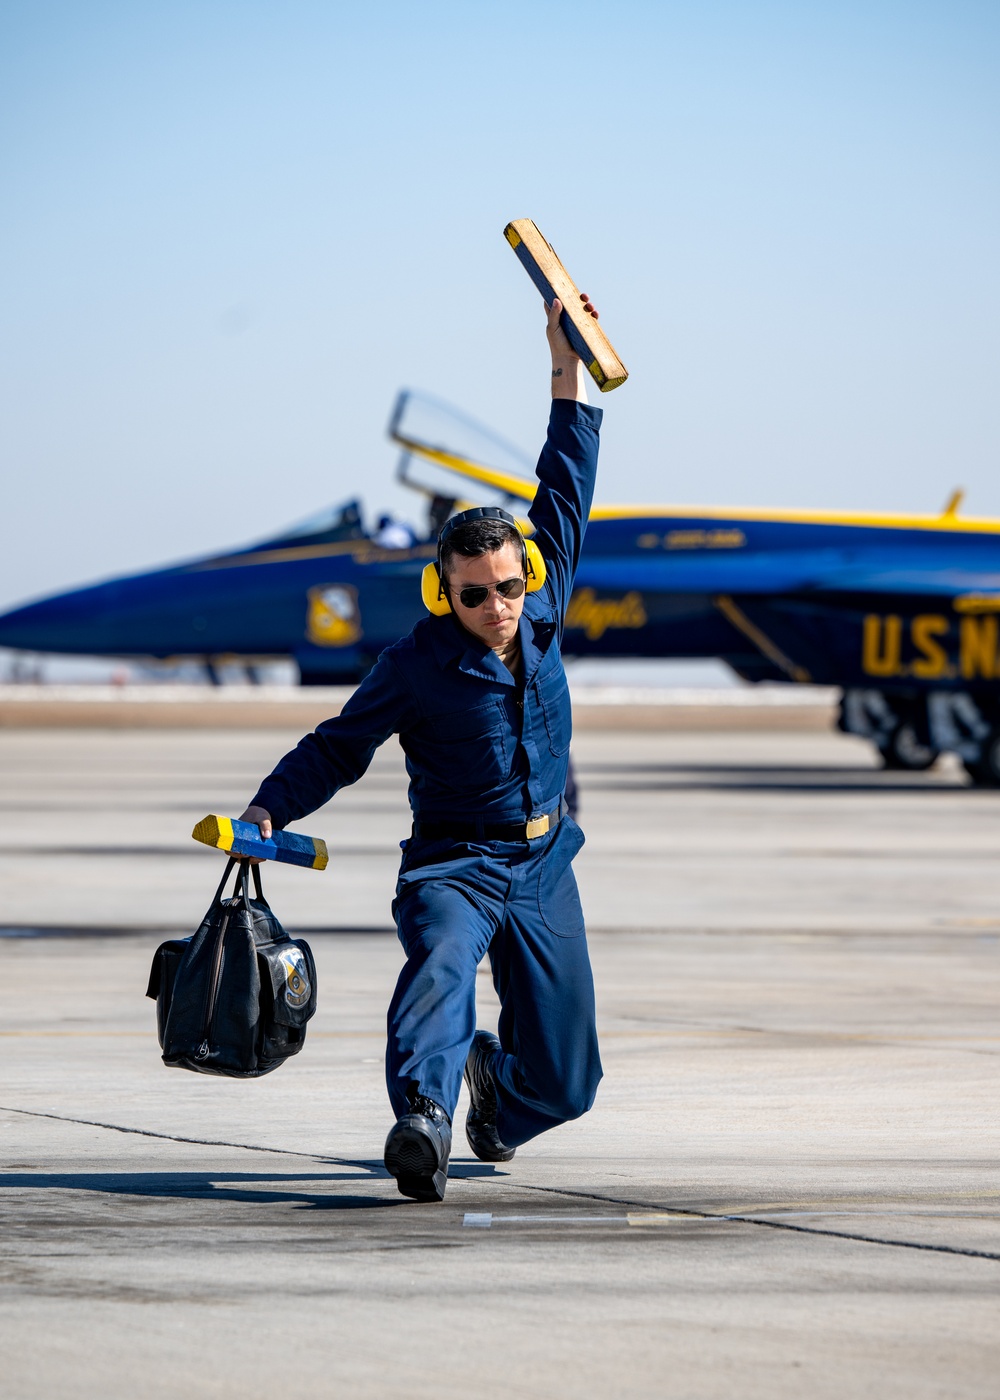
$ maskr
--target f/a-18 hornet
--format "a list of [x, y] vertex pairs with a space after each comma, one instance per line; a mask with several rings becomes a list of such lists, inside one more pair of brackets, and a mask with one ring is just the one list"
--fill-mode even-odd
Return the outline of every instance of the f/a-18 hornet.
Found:
[[[1000, 786], [1000, 520], [963, 516], [958, 492], [940, 515], [920, 515], [658, 506], [598, 506], [593, 511], [567, 620], [564, 649], [571, 656], [721, 658], [745, 681], [842, 687], [841, 728], [872, 740], [888, 768], [924, 769], [946, 750], [957, 753], [977, 785]], [[420, 533], [385, 516], [376, 529], [365, 529], [357, 503], [246, 548], [85, 587], [22, 606], [0, 617], [0, 646], [36, 652], [152, 659], [199, 658], [213, 674], [220, 662], [239, 658], [251, 668], [266, 660], [292, 658], [305, 685], [353, 682], [366, 672], [382, 649], [409, 630], [421, 613], [420, 577], [443, 519], [473, 503], [426, 476], [439, 468], [465, 492], [518, 505], [532, 500], [530, 465], [513, 447], [427, 397], [405, 392], [398, 398], [388, 431], [403, 450], [398, 476], [428, 498], [428, 527]]]

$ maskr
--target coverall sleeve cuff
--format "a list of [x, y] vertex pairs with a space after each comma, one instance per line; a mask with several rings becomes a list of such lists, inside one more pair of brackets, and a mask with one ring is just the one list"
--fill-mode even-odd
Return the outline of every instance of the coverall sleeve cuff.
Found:
[[249, 805], [261, 807], [270, 814], [272, 825], [275, 830], [283, 830], [291, 818], [283, 808], [279, 800], [272, 794], [270, 796], [266, 787], [260, 789], [251, 800]]
[[553, 399], [551, 402], [550, 425], [559, 427], [588, 426], [599, 432], [603, 417], [603, 409], [592, 405], [569, 399]]

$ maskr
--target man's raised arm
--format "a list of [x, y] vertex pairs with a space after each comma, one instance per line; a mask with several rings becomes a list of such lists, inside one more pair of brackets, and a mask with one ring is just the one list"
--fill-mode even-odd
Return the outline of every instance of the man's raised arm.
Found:
[[587, 403], [585, 367], [568, 342], [560, 324], [561, 304], [557, 298], [547, 310], [546, 332], [552, 359], [552, 405], [547, 437], [537, 467], [539, 486], [528, 514], [535, 528], [535, 539], [546, 562], [547, 582], [560, 622], [567, 608], [595, 488], [598, 448], [598, 434], [603, 412]]

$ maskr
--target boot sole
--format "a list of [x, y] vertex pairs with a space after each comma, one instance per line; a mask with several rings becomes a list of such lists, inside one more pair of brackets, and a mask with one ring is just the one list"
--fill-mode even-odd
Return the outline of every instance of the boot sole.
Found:
[[447, 1170], [442, 1168], [434, 1144], [425, 1133], [414, 1127], [397, 1124], [386, 1145], [384, 1159], [385, 1168], [396, 1180], [400, 1193], [410, 1198], [421, 1201], [443, 1201], [447, 1182]]

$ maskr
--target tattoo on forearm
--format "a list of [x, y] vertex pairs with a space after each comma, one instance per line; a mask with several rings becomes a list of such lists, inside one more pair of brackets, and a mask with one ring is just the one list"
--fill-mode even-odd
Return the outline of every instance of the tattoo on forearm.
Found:
[[552, 373], [552, 377], [561, 377], [563, 374], [563, 369], [561, 367], [553, 369]]

